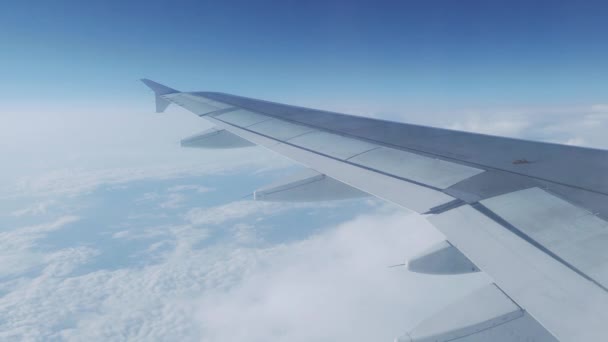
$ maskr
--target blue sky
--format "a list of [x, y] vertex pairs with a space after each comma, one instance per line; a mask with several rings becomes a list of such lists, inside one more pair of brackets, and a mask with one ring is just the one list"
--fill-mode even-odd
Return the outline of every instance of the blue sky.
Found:
[[141, 77], [149, 77], [185, 90], [217, 90], [260, 97], [318, 103], [338, 101], [377, 103], [385, 101], [402, 104], [406, 108], [435, 107], [444, 108], [483, 105], [563, 105], [604, 102], [608, 74], [608, 47], [606, 43], [608, 5], [600, 1], [244, 1], [53, 1], [26, 1], [6, 3], [0, 16], [2, 50], [0, 72], [4, 78], [0, 91], [12, 101], [19, 102], [35, 99], [52, 105], [78, 107], [103, 100], [104, 107], [119, 103], [136, 104], [144, 93], [134, 81]]

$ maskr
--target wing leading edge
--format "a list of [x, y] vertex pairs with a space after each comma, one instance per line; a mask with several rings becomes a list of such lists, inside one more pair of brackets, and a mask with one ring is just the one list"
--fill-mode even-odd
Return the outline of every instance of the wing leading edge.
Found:
[[[481, 332], [546, 341], [601, 340], [608, 332], [608, 249], [604, 248], [608, 239], [608, 152], [599, 150], [490, 136], [365, 118], [292, 106], [220, 93], [206, 92], [181, 92], [148, 80], [143, 81], [155, 92], [157, 100], [176, 104], [216, 125], [213, 136], [232, 134], [234, 139], [243, 139], [283, 155], [314, 170], [314, 181], [298, 180], [298, 186], [311, 183], [301, 190], [281, 193], [281, 198], [314, 198], [314, 192], [325, 193], [321, 198], [342, 198], [316, 189], [328, 179], [333, 191], [347, 194], [364, 192], [426, 215], [430, 222], [441, 231], [456, 248], [477, 267], [490, 275], [495, 281], [495, 288], [525, 314], [518, 316], [515, 308], [504, 315], [515, 318], [501, 321], [501, 315], [476, 322], [443, 322], [440, 314], [408, 335], [411, 341], [424, 341], [423, 337], [411, 338], [421, 331], [435, 341], [476, 341], [484, 338]], [[479, 298], [503, 298], [492, 289], [482, 293]], [[511, 308], [508, 303], [501, 299], [495, 304], [487, 304]], [[280, 189], [292, 189], [284, 184]], [[233, 143], [235, 147], [248, 145]], [[206, 142], [204, 147], [215, 146]]]

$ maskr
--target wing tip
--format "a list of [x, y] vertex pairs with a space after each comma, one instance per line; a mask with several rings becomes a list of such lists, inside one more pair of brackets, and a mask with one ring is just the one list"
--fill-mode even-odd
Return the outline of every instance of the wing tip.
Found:
[[178, 93], [179, 91], [156, 82], [146, 78], [143, 78], [139, 80], [142, 82], [151, 89], [152, 89], [157, 96], [159, 95], [163, 95], [175, 93]]

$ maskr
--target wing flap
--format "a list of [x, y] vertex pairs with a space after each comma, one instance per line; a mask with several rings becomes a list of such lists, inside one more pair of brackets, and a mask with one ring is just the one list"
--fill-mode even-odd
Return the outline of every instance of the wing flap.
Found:
[[483, 172], [483, 170], [451, 162], [448, 162], [434, 158], [385, 147], [381, 147], [358, 155], [349, 159], [350, 162], [398, 176], [402, 178], [429, 185], [437, 188], [444, 189], [461, 181]]
[[421, 253], [409, 259], [406, 263], [408, 270], [413, 272], [439, 275], [460, 274], [477, 272], [481, 271], [473, 263], [456, 248], [447, 241], [443, 241], [430, 247]]
[[276, 119], [273, 119], [252, 125], [248, 129], [259, 134], [267, 136], [280, 141], [286, 141], [304, 134], [315, 131], [315, 129], [309, 126], [299, 125]]
[[321, 131], [314, 131], [287, 140], [288, 143], [302, 148], [343, 160], [347, 160], [355, 156], [379, 147], [379, 146], [372, 144], [363, 141]]
[[184, 139], [180, 143], [182, 147], [217, 149], [226, 149], [253, 146], [250, 142], [224, 130], [212, 128], [192, 136]]
[[483, 200], [480, 203], [494, 213], [517, 229], [519, 234], [533, 241], [574, 269], [608, 291], [608, 223], [589, 212], [570, 203], [539, 188], [535, 187]]
[[475, 291], [469, 295], [450, 305], [438, 313], [422, 322], [406, 335], [397, 340], [401, 342], [445, 342], [449, 341], [468, 342], [479, 342], [483, 341], [504, 342], [521, 341], [556, 342], [558, 341], [494, 284], [490, 284]]
[[291, 176], [259, 189], [254, 192], [254, 200], [262, 201], [305, 202], [338, 200], [365, 197], [370, 195], [333, 179], [311, 169], [306, 169]]
[[219, 115], [211, 114], [214, 118], [237, 126], [245, 128], [261, 122], [266, 121], [272, 119], [267, 116], [246, 110], [238, 109], [238, 110], [217, 114]]
[[520, 305], [561, 341], [588, 341], [597, 340], [599, 336], [605, 336], [608, 319], [608, 297], [605, 291], [589, 280], [574, 272], [569, 267], [529, 242], [516, 235], [499, 223], [473, 207], [466, 205], [428, 218], [431, 223], [447, 236], [451, 243], [455, 246], [481, 269], [490, 275], [511, 298]]

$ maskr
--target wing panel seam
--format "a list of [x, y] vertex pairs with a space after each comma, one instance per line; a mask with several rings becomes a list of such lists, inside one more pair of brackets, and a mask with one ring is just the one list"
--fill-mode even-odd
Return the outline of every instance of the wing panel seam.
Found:
[[479, 212], [524, 240], [552, 258], [567, 267], [580, 276], [596, 285], [604, 291], [608, 293], [608, 288], [603, 285], [558, 255], [546, 247], [535, 240], [527, 234], [482, 204], [478, 202], [470, 205]]
[[347, 160], [340, 159], [332, 156], [291, 143], [287, 141], [282, 141], [267, 135], [257, 132], [250, 130], [247, 128], [238, 126], [220, 119], [216, 117], [212, 118], [225, 124], [266, 138], [295, 148], [301, 149], [314, 154], [338, 161], [342, 162], [349, 165], [384, 175], [385, 176], [408, 182], [419, 186], [431, 189], [436, 191], [441, 192], [451, 197], [453, 197], [446, 193], [442, 189], [429, 185], [405, 178], [384, 172], [384, 171], [379, 170], [354, 163]]

